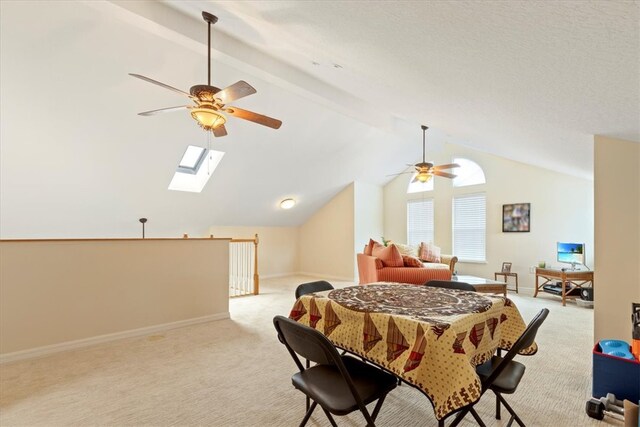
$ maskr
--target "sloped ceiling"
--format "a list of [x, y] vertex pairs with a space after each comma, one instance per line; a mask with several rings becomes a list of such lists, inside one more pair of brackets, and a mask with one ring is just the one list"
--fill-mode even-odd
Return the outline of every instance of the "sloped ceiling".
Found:
[[[599, 134], [640, 142], [640, 4], [636, 1], [433, 1], [169, 1], [170, 5], [196, 17], [204, 9], [220, 14], [220, 29], [349, 93], [413, 122], [427, 122], [465, 144], [486, 152], [583, 177], [592, 177], [592, 135]], [[338, 64], [343, 68], [335, 70], [332, 64]]]
[[[1, 164], [0, 237], [139, 236], [138, 217], [147, 217], [150, 236], [201, 235], [211, 225], [298, 225], [354, 179], [381, 185], [420, 155], [420, 122], [432, 125], [428, 150], [438, 150], [445, 141], [466, 145], [512, 159], [585, 177], [592, 177], [592, 133], [639, 140], [638, 3], [582, 2], [515, 3], [437, 2], [339, 2], [5, 2], [1, 2], [0, 65]], [[184, 89], [206, 80], [206, 27], [199, 15], [203, 8], [221, 17], [214, 30], [213, 81], [220, 87], [244, 78], [259, 90], [236, 105], [284, 120], [279, 132], [231, 118], [228, 137], [213, 140], [213, 148], [227, 153], [202, 194], [172, 192], [165, 189], [187, 144], [207, 145], [206, 136], [184, 112], [143, 119], [136, 112], [183, 103], [179, 96], [126, 75], [136, 72]], [[300, 200], [296, 208], [285, 212], [276, 207], [279, 200], [290, 195]]]

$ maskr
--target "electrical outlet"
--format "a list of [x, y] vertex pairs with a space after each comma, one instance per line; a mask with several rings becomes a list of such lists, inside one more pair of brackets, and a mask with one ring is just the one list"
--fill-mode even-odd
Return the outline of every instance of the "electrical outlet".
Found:
[[529, 272], [530, 274], [534, 274], [535, 272], [535, 266], [530, 266], [529, 268]]

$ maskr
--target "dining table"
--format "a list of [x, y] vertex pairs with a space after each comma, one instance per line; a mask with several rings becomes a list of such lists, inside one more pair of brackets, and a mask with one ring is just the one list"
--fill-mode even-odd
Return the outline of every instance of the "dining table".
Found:
[[[516, 305], [507, 297], [453, 289], [380, 282], [353, 286], [303, 295], [293, 305], [289, 317], [322, 333], [336, 346], [360, 357], [394, 374], [403, 381], [419, 389], [432, 403], [436, 418], [440, 421], [459, 409], [477, 401], [481, 395], [481, 383], [475, 367], [491, 359], [497, 349], [508, 350], [526, 329], [526, 325]], [[530, 355], [536, 353], [538, 346], [534, 343], [519, 354]]]

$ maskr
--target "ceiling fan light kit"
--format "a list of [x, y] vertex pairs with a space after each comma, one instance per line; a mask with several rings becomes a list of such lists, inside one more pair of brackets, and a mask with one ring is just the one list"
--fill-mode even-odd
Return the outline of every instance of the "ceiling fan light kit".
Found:
[[459, 167], [459, 165], [454, 163], [450, 164], [434, 166], [434, 163], [426, 162], [425, 158], [426, 134], [427, 126], [421, 124], [421, 128], [423, 132], [423, 151], [422, 162], [413, 165], [415, 171], [403, 172], [398, 174], [386, 175], [389, 176], [396, 176], [408, 173], [417, 173], [412, 182], [427, 183], [434, 175], [451, 179], [456, 178], [456, 175], [443, 171], [445, 170]]
[[190, 98], [195, 104], [166, 108], [139, 113], [139, 115], [146, 116], [181, 110], [189, 110], [192, 117], [204, 131], [211, 131], [217, 138], [227, 135], [225, 125], [227, 118], [223, 113], [245, 120], [275, 129], [279, 129], [282, 123], [280, 120], [249, 111], [225, 105], [228, 103], [253, 94], [258, 91], [246, 82], [241, 80], [221, 90], [211, 84], [211, 26], [218, 21], [217, 17], [207, 12], [202, 12], [202, 16], [208, 26], [207, 65], [207, 84], [195, 85], [191, 87], [189, 93], [160, 82], [138, 74], [129, 74], [134, 77], [162, 87]]
[[211, 106], [203, 105], [197, 107], [191, 108], [191, 115], [198, 123], [204, 130], [209, 131], [213, 130], [226, 123], [226, 119], [223, 115], [219, 113]]

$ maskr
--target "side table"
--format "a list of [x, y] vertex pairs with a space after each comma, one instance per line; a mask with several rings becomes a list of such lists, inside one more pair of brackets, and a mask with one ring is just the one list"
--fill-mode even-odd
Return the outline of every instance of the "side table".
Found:
[[514, 291], [518, 294], [518, 277], [517, 273], [495, 272], [494, 275], [494, 279], [498, 281], [498, 276], [502, 276], [504, 278], [504, 282], [508, 284], [508, 277], [514, 277], [515, 279], [515, 289], [508, 289], [512, 291], [516, 290]]

